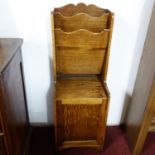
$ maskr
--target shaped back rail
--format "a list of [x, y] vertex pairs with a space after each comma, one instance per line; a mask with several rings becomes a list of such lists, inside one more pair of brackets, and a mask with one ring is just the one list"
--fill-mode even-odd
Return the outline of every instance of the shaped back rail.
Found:
[[110, 14], [108, 13], [103, 13], [101, 16], [97, 17], [93, 17], [88, 14], [84, 13], [79, 13], [73, 16], [65, 16], [59, 12], [54, 12], [55, 26], [55, 28], [60, 28], [64, 31], [68, 32], [73, 31], [75, 31], [79, 29], [86, 29], [93, 32], [100, 32], [107, 28], [108, 20]]

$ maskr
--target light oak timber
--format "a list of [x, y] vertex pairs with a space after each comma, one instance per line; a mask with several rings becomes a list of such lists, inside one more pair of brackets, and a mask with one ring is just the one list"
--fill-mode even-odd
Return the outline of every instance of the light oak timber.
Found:
[[94, 33], [85, 29], [80, 29], [75, 31], [69, 32], [65, 32], [60, 29], [55, 29], [55, 43], [57, 47], [64, 47], [77, 48], [94, 49], [105, 48], [107, 47], [109, 32], [111, 30], [105, 29], [101, 32], [97, 33]]
[[105, 56], [105, 49], [92, 49], [74, 48], [56, 47], [57, 55], [56, 53], [57, 71], [60, 74], [100, 74], [102, 70], [103, 60], [104, 62]]
[[58, 73], [69, 74], [100, 74], [102, 69], [105, 53], [106, 53], [105, 48], [107, 47], [109, 32], [109, 30], [104, 30], [103, 32], [97, 33], [93, 33], [89, 31], [83, 29], [72, 32], [70, 32], [66, 33], [59, 29], [55, 29], [55, 36], [56, 56], [56, 61], [57, 71]]
[[109, 38], [108, 43], [107, 50], [106, 48], [106, 53], [103, 65], [102, 75], [103, 79], [102, 77], [103, 82], [107, 80], [108, 67], [110, 54], [111, 43], [112, 39], [113, 28], [114, 22], [114, 14], [112, 14], [114, 13], [110, 14], [110, 19], [108, 25], [108, 26], [110, 30]]
[[104, 89], [100, 79], [96, 78], [68, 78], [70, 79], [57, 80], [56, 87], [57, 92], [56, 93], [56, 98], [60, 98], [67, 99], [75, 98], [77, 99], [86, 98], [90, 99], [95, 98], [99, 99], [101, 98], [105, 98], [107, 97]]
[[57, 73], [56, 68], [56, 64], [55, 51], [55, 39], [54, 26], [54, 17], [52, 12], [51, 14], [51, 19], [52, 29], [51, 27], [52, 33], [51, 31], [52, 35], [52, 46], [53, 48], [52, 49], [53, 53], [52, 51], [53, 55], [53, 59], [52, 57], [53, 63], [52, 61], [53, 65], [53, 71], [54, 77], [54, 81], [56, 81], [57, 76], [56, 71]]
[[108, 10], [100, 8], [94, 5], [86, 5], [81, 3], [76, 5], [70, 4], [60, 8], [56, 8], [52, 14], [53, 26], [52, 30], [54, 42], [53, 49], [54, 47], [54, 62], [55, 64], [54, 71], [56, 79], [55, 84], [54, 110], [55, 132], [56, 145], [59, 150], [75, 147], [90, 147], [102, 150], [104, 145], [106, 130], [106, 126], [110, 97], [110, 93], [107, 86], [106, 81], [108, 66], [108, 62], [110, 51], [114, 14]]

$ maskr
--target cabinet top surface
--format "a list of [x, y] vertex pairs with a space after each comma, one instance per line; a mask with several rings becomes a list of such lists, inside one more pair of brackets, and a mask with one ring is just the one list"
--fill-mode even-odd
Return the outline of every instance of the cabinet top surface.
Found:
[[12, 58], [18, 50], [17, 50], [22, 44], [23, 40], [18, 38], [0, 38], [0, 73], [4, 70], [5, 66], [9, 63]]

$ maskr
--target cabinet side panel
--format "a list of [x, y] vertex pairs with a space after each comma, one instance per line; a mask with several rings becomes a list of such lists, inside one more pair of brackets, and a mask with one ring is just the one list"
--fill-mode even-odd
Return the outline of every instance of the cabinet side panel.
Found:
[[11, 155], [13, 154], [12, 152], [14, 152], [15, 155], [20, 155], [23, 153], [25, 137], [26, 137], [27, 129], [28, 125], [27, 120], [26, 110], [24, 96], [24, 91], [22, 78], [21, 65], [21, 57], [20, 52], [17, 52], [13, 59], [12, 60], [3, 72], [2, 74], [3, 88], [4, 103], [3, 104], [5, 117], [6, 127], [8, 131], [9, 139], [8, 139], [12, 144], [12, 149]]
[[0, 78], [0, 155], [9, 155], [9, 150], [11, 145], [10, 144], [8, 140], [7, 141], [8, 137], [7, 130], [5, 123], [4, 114], [4, 103], [3, 105], [4, 101], [3, 92], [3, 86], [2, 88], [3, 84], [1, 79], [1, 75]]
[[[2, 119], [1, 110], [0, 113], [0, 155], [6, 155], [6, 149], [4, 143], [4, 133], [2, 127]], [[0, 102], [0, 104], [1, 104], [1, 103]], [[0, 107], [0, 109], [1, 109], [1, 108]]]

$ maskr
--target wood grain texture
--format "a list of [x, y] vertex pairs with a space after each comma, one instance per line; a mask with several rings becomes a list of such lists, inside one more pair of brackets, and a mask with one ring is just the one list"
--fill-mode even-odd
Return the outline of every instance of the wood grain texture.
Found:
[[100, 74], [102, 70], [102, 67], [105, 55], [105, 50], [103, 49], [94, 49], [90, 50], [79, 48], [71, 48], [57, 47], [56, 49], [57, 53], [56, 55], [57, 69], [57, 73], [60, 74]]
[[103, 32], [99, 33], [92, 33], [86, 30], [80, 30], [73, 32], [66, 33], [59, 29], [55, 29], [55, 34], [56, 54], [56, 59], [57, 73], [68, 74], [99, 74], [103, 71], [102, 70], [103, 63], [105, 59], [104, 58], [106, 50], [105, 49], [108, 43], [109, 30], [104, 30]]
[[153, 102], [150, 101], [152, 97], [151, 96], [151, 89], [154, 77], [155, 77], [155, 68], [154, 70], [155, 62], [154, 60], [155, 56], [155, 46], [154, 42], [155, 34], [155, 6], [154, 6], [147, 35], [144, 46], [143, 52], [140, 63], [138, 71], [133, 94], [131, 103], [129, 108], [129, 112], [127, 118], [127, 123], [126, 121], [127, 127], [127, 133], [128, 139], [132, 149], [134, 155], [140, 155], [141, 153], [142, 148], [147, 132], [149, 126], [150, 120], [151, 108], [153, 111], [154, 107], [151, 107], [150, 108], [151, 103], [152, 105], [153, 106]]
[[87, 5], [83, 3], [80, 3], [76, 5], [72, 4], [69, 4], [63, 7], [57, 8], [54, 9], [54, 12], [59, 12], [65, 16], [71, 16], [75, 15], [79, 13], [85, 13], [91, 16], [97, 16], [97, 17], [102, 15], [104, 13], [108, 13], [109, 11], [110, 10], [99, 8], [101, 7], [97, 7], [97, 6], [92, 4], [88, 5]]
[[[58, 134], [57, 132], [58, 140], [58, 146], [61, 148], [65, 148], [64, 144], [68, 141], [76, 141], [82, 144], [83, 143], [87, 140], [88, 141], [96, 141], [96, 145], [102, 147], [103, 147], [104, 139], [104, 133], [105, 127], [103, 123], [104, 123], [105, 118], [103, 117], [105, 113], [106, 109], [106, 101], [101, 100], [103, 101], [96, 104], [92, 104], [94, 103], [89, 104], [86, 100], [85, 104], [72, 104], [67, 103], [65, 104], [60, 104], [59, 100], [56, 104], [56, 106], [58, 106], [57, 115], [58, 122], [57, 127], [59, 130]], [[79, 145], [75, 143], [74, 145], [75, 147], [79, 147]], [[72, 147], [73, 143], [72, 145], [66, 147]], [[92, 146], [91, 142], [89, 145]], [[58, 102], [59, 105], [57, 105]]]
[[106, 94], [102, 84], [100, 80], [101, 79], [95, 78], [84, 78], [80, 77], [82, 78], [73, 78], [67, 79], [57, 80], [56, 87], [56, 98], [59, 99], [65, 99], [69, 98], [70, 99], [74, 98], [79, 99], [84, 98], [88, 99], [99, 98], [106, 98]]
[[[68, 104], [62, 105], [63, 107], [64, 117], [63, 115], [63, 120], [64, 126], [63, 124], [64, 130], [64, 141], [71, 140], [71, 141], [74, 140], [80, 141], [81, 140], [92, 140], [96, 139], [97, 136], [95, 131], [97, 131], [98, 130], [99, 120], [101, 105], [102, 104], [94, 105], [90, 104], [89, 106], [86, 101], [87, 104]], [[83, 121], [84, 120], [86, 121]]]
[[55, 23], [54, 26], [55, 28], [59, 28], [66, 32], [76, 31], [76, 30], [80, 29], [84, 29], [88, 30], [92, 32], [100, 32], [104, 30], [104, 29], [108, 29], [108, 25], [109, 13], [105, 13], [103, 14], [99, 17], [95, 17], [89, 16], [90, 15], [84, 13], [80, 13], [70, 17], [66, 16], [64, 16], [59, 12], [55, 12], [54, 15], [54, 19]]

